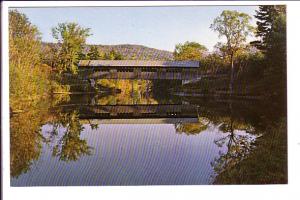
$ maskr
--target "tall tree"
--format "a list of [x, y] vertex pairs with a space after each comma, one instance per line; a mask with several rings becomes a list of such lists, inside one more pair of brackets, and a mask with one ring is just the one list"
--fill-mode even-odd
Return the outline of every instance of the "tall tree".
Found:
[[255, 18], [257, 18], [257, 27], [256, 36], [261, 40], [259, 40], [252, 42], [257, 48], [261, 50], [265, 53], [271, 43], [272, 32], [274, 28], [274, 26], [280, 14], [285, 14], [286, 9], [285, 6], [281, 5], [261, 5], [263, 6], [259, 6], [259, 10], [257, 11], [256, 12]]
[[264, 84], [266, 92], [267, 92], [272, 96], [283, 97], [285, 102], [286, 90], [286, 6], [282, 5], [263, 5], [265, 6], [260, 6], [255, 17], [257, 18], [257, 31], [256, 35], [259, 40], [252, 42], [257, 48], [261, 49], [265, 56], [265, 68], [264, 73], [267, 75], [264, 79], [265, 83]]
[[9, 33], [10, 55], [10, 63], [14, 64], [31, 65], [32, 67], [40, 63], [41, 41], [40, 33], [36, 26], [32, 25], [28, 19], [25, 14], [20, 13], [15, 10], [9, 11]]
[[202, 59], [204, 52], [208, 51], [207, 50], [207, 48], [203, 45], [200, 44], [196, 42], [190, 42], [188, 41], [183, 44], [180, 43], [175, 46], [175, 49], [173, 54], [176, 61], [177, 60], [198, 60]]
[[23, 14], [15, 10], [9, 10], [9, 57], [10, 99], [10, 105], [13, 109], [19, 107], [22, 109], [26, 105], [20, 105], [24, 102], [28, 102], [26, 104], [30, 102], [36, 102], [48, 91], [49, 87], [48, 75], [50, 69], [46, 65], [42, 65], [41, 60], [41, 39], [40, 34], [36, 26], [30, 23], [27, 17]]
[[248, 36], [253, 32], [254, 28], [250, 23], [251, 17], [247, 14], [236, 11], [224, 10], [221, 15], [214, 19], [213, 23], [210, 27], [213, 31], [218, 32], [220, 38], [225, 36], [226, 40], [225, 46], [227, 54], [230, 58], [231, 68], [230, 84], [229, 86], [231, 95], [233, 90], [234, 72], [234, 60], [237, 52], [244, 47]]
[[90, 29], [88, 28], [84, 28], [80, 27], [77, 23], [59, 23], [57, 26], [52, 29], [52, 34], [53, 36], [56, 40], [58, 44], [57, 47], [57, 54], [58, 54], [60, 59], [59, 59], [57, 64], [57, 68], [60, 73], [67, 71], [69, 71], [75, 74], [77, 73], [77, 64], [79, 60], [79, 56], [83, 49], [83, 45], [85, 44], [86, 40], [87, 37], [90, 36]]

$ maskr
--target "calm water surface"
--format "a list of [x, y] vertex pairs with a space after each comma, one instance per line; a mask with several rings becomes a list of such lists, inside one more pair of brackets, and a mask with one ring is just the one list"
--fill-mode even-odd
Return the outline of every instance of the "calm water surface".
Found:
[[211, 184], [216, 176], [226, 167], [233, 166], [249, 154], [255, 147], [256, 138], [260, 136], [260, 131], [264, 126], [263, 121], [265, 117], [255, 102], [228, 102], [192, 99], [176, 99], [159, 101], [154, 99], [147, 99], [119, 101], [117, 96], [105, 96], [95, 97], [74, 95], [64, 103], [57, 104], [49, 103], [11, 117], [11, 186], [34, 186], [95, 185], [144, 185]]

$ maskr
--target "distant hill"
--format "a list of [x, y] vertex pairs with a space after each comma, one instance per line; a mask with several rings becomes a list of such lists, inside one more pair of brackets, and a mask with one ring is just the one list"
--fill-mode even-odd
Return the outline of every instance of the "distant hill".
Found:
[[[107, 53], [113, 50], [116, 52], [120, 53], [123, 57], [124, 59], [133, 60], [174, 60], [173, 53], [169, 51], [161, 50], [144, 46], [142, 45], [125, 44], [121, 44], [119, 45], [86, 45], [85, 49], [85, 53], [88, 52], [91, 46], [96, 46], [99, 50], [99, 52]], [[43, 43], [43, 45], [48, 46], [53, 45], [53, 43]]]
[[[106, 53], [112, 50], [116, 51], [122, 55], [124, 59], [131, 59], [136, 60], [134, 59], [143, 60], [173, 60], [173, 53], [168, 51], [151, 48], [141, 45], [123, 44], [119, 44], [121, 45], [96, 45], [100, 51]], [[88, 47], [90, 46], [92, 45], [88, 45]]]

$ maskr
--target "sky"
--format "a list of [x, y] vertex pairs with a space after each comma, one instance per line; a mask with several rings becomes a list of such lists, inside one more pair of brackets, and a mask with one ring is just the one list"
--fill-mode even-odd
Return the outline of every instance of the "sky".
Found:
[[209, 28], [214, 19], [224, 10], [235, 10], [246, 13], [253, 17], [251, 24], [255, 25], [255, 19], [253, 16], [258, 6], [174, 6], [172, 7], [82, 7], [38, 8], [17, 8], [17, 10], [25, 14], [29, 19], [31, 23], [37, 26], [42, 35], [42, 40], [46, 42], [54, 42], [51, 32], [51, 28], [55, 27], [58, 23], [67, 22], [77, 22], [81, 27], [90, 28], [92, 35], [87, 38], [87, 44], [94, 44], [113, 45], [118, 44], [136, 44], [164, 50], [173, 51], [176, 44], [188, 41], [194, 41], [204, 45], [211, 51], [216, 43], [222, 39], [218, 38], [218, 34], [214, 32]]

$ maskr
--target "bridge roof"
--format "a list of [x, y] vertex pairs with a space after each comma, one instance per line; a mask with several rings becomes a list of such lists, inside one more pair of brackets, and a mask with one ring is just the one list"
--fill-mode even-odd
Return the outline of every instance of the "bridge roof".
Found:
[[156, 61], [136, 60], [80, 60], [79, 65], [80, 66], [87, 66], [107, 67], [111, 67], [109, 66], [116, 67], [170, 67], [187, 68], [191, 68], [191, 67], [195, 68], [200, 66], [200, 62], [198, 61]]

